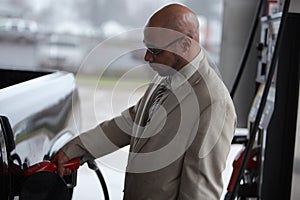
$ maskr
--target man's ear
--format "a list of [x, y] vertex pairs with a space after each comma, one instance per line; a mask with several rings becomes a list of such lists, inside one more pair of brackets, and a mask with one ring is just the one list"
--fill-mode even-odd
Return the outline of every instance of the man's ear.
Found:
[[186, 52], [190, 49], [191, 45], [191, 39], [187, 37], [185, 37], [181, 42], [182, 47], [184, 52]]

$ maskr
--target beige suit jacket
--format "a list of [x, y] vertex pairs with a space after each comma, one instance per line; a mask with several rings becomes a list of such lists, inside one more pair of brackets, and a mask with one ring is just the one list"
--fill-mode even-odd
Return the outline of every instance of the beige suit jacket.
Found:
[[142, 99], [134, 106], [126, 110], [119, 116], [111, 120], [106, 121], [69, 142], [63, 149], [70, 158], [83, 156], [97, 158], [107, 154], [129, 144], [130, 150], [124, 188], [124, 199], [133, 200], [145, 199], [150, 200], [195, 199], [199, 200], [220, 199], [223, 188], [222, 173], [226, 165], [226, 160], [229, 152], [236, 123], [236, 116], [234, 106], [226, 87], [209, 64], [207, 59], [204, 55], [200, 62], [197, 71], [187, 80], [171, 91], [161, 106], [155, 113], [149, 123], [145, 124], [145, 113], [149, 106], [147, 102], [155, 86], [150, 85]]

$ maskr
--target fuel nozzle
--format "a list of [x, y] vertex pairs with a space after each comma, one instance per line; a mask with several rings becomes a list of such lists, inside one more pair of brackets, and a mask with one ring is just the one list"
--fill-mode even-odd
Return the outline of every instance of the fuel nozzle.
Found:
[[[38, 172], [43, 171], [55, 172], [57, 169], [57, 167], [55, 163], [51, 162], [46, 160], [46, 161], [41, 162], [33, 165], [24, 170], [24, 174], [25, 176], [29, 176]], [[70, 160], [63, 165], [64, 167], [69, 169], [71, 170], [75, 170], [79, 168], [80, 164], [80, 159], [76, 158]]]

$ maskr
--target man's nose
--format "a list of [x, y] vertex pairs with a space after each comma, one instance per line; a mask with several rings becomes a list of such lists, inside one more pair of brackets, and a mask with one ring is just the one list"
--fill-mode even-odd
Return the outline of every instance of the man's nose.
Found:
[[144, 55], [144, 60], [148, 62], [153, 62], [153, 56], [146, 48], [145, 57]]

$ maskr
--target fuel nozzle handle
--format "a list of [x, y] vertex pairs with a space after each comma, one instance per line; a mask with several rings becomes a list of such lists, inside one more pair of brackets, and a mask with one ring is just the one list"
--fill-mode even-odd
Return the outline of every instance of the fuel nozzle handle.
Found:
[[70, 169], [71, 170], [76, 170], [80, 167], [81, 163], [80, 159], [78, 158], [74, 158], [68, 161], [69, 162], [64, 163], [63, 167], [66, 168]]
[[[43, 171], [55, 172], [57, 169], [57, 167], [55, 163], [48, 161], [44, 161], [39, 163], [38, 163], [31, 166], [24, 170], [24, 174], [25, 176], [29, 176], [33, 174], [38, 172]], [[71, 170], [75, 170], [78, 169], [81, 164], [80, 159], [76, 158], [74, 158], [70, 160], [63, 165], [65, 169], [66, 168], [67, 168]]]

